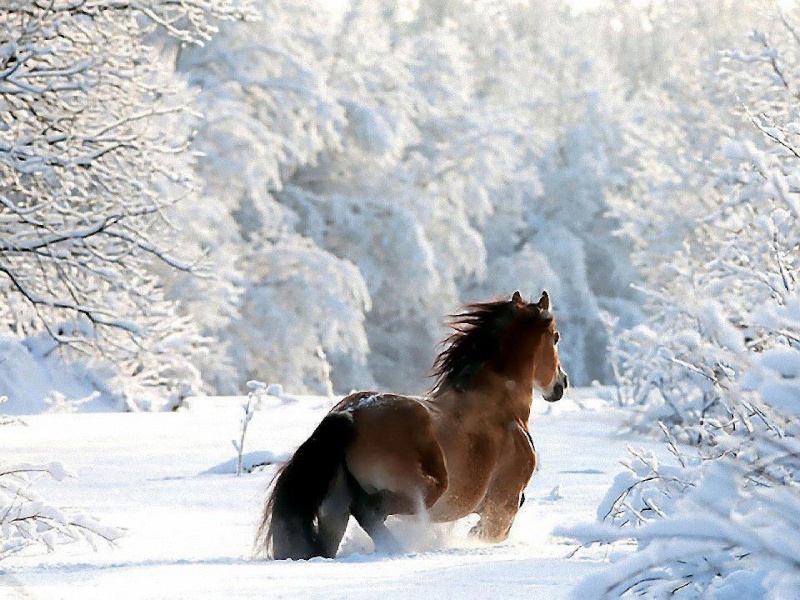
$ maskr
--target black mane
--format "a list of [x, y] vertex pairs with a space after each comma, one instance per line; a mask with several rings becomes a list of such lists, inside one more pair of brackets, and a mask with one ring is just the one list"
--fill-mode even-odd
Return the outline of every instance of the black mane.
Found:
[[430, 394], [438, 394], [448, 388], [464, 391], [479, 368], [495, 355], [500, 337], [513, 315], [512, 302], [502, 300], [493, 302], [477, 303], [467, 305], [462, 312], [452, 315], [449, 324], [455, 331], [441, 342], [447, 346], [434, 361], [432, 374], [436, 379]]

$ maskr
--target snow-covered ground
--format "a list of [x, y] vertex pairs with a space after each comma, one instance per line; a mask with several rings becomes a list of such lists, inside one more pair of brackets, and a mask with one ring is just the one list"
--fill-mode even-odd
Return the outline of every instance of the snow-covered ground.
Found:
[[[48, 414], [24, 418], [25, 423], [2, 427], [2, 457], [31, 462], [61, 460], [78, 475], [62, 483], [40, 483], [39, 492], [56, 505], [83, 509], [109, 524], [128, 529], [116, 548], [59, 547], [54, 554], [12, 557], [0, 563], [0, 597], [54, 599], [307, 598], [482, 598], [565, 598], [581, 578], [605, 564], [605, 552], [580, 550], [551, 535], [553, 527], [595, 520], [597, 506], [608, 489], [631, 440], [617, 434], [623, 414], [592, 398], [590, 389], [574, 392], [589, 408], [580, 411], [570, 399], [548, 408], [538, 400], [530, 425], [541, 462], [526, 492], [527, 502], [520, 511], [508, 541], [496, 546], [477, 545], [465, 537], [468, 522], [422, 537], [413, 523], [392, 522], [398, 535], [409, 542], [409, 553], [393, 556], [372, 554], [371, 542], [352, 522], [337, 560], [271, 561], [252, 556], [251, 547], [255, 527], [274, 466], [236, 478], [234, 470], [232, 439], [237, 437], [241, 415], [240, 398], [193, 399], [188, 410], [170, 413]], [[300, 398], [261, 407], [251, 422], [244, 449], [257, 459], [274, 455], [280, 459], [306, 437], [332, 403], [328, 399]], [[658, 443], [637, 438], [633, 443], [663, 453]]]

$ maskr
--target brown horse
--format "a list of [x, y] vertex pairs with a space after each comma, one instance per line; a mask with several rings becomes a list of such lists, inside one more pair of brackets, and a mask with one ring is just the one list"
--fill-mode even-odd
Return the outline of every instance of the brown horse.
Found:
[[569, 381], [560, 365], [556, 346], [559, 336], [546, 291], [537, 303], [526, 303], [517, 291], [510, 299], [469, 305], [450, 322], [454, 330], [434, 364], [435, 385], [427, 397], [414, 397], [368, 391], [351, 394], [338, 403], [278, 473], [259, 528], [256, 545], [279, 559], [306, 559], [314, 556], [335, 557], [351, 513], [374, 541], [377, 550], [392, 551], [400, 549], [384, 523], [388, 514], [427, 514], [434, 522], [453, 521], [475, 512], [481, 517], [471, 533], [488, 542], [504, 541], [523, 499], [522, 493], [536, 466], [536, 455], [527, 426], [534, 387], [550, 402], [560, 400]]

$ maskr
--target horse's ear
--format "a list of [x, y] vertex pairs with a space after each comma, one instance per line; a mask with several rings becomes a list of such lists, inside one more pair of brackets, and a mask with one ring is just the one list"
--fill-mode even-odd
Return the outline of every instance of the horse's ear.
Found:
[[537, 304], [538, 308], [543, 311], [550, 311], [550, 300], [549, 295], [547, 291], [543, 291], [541, 298]]
[[519, 291], [515, 291], [512, 296], [511, 300], [517, 307], [521, 307], [525, 305], [525, 303]]

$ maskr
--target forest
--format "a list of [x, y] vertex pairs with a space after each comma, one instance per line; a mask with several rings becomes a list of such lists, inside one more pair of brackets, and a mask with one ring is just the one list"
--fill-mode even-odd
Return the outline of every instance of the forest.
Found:
[[[600, 521], [559, 532], [585, 546], [633, 543], [640, 549], [585, 582], [591, 594], [707, 597], [793, 597], [800, 585], [800, 458], [800, 44], [800, 12], [794, 0], [536, 0], [343, 0], [313, 3], [302, 0], [8, 0], [0, 10], [0, 390], [4, 427], [21, 416], [49, 412], [172, 411], [196, 396], [244, 396], [250, 379], [278, 385], [292, 394], [333, 398], [361, 388], [421, 394], [431, 387], [431, 364], [447, 334], [446, 317], [465, 303], [508, 297], [516, 289], [532, 301], [547, 289], [559, 321], [561, 360], [574, 386], [591, 388], [625, 414], [626, 430], [664, 441], [676, 460], [669, 466], [648, 453], [632, 452], [598, 510]], [[0, 459], [0, 559], [46, 534], [46, 526], [19, 533], [8, 517], [27, 481]]]

